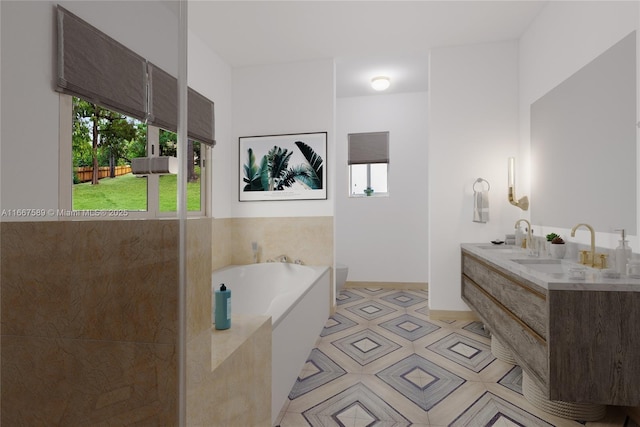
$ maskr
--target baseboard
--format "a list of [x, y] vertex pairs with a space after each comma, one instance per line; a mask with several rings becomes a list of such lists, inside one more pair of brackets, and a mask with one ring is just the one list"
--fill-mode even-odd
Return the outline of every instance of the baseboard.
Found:
[[627, 407], [627, 414], [634, 422], [639, 423], [640, 423], [640, 407]]
[[461, 311], [439, 310], [435, 310], [429, 309], [429, 318], [436, 320], [450, 320], [473, 321], [478, 321], [480, 320], [476, 314], [472, 311]]
[[345, 288], [379, 288], [388, 289], [411, 290], [427, 290], [429, 285], [425, 282], [373, 282], [351, 281], [347, 281], [345, 284]]

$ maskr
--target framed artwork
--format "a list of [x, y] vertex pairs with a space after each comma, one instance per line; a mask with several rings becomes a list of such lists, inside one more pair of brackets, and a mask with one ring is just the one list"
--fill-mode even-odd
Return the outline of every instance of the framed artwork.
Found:
[[239, 142], [240, 175], [239, 180], [239, 201], [293, 200], [320, 200], [327, 199], [326, 171], [325, 167], [327, 148], [327, 132], [288, 134], [262, 136], [240, 137]]

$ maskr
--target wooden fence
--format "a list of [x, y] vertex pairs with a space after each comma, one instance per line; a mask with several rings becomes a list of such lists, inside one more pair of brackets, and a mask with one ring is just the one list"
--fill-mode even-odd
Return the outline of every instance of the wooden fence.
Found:
[[[77, 182], [87, 182], [92, 180], [93, 167], [75, 167], [74, 171], [77, 177]], [[125, 165], [123, 166], [115, 166], [115, 175], [117, 176], [124, 175], [131, 172], [131, 165]], [[98, 168], [98, 180], [110, 176], [110, 166], [104, 166]]]

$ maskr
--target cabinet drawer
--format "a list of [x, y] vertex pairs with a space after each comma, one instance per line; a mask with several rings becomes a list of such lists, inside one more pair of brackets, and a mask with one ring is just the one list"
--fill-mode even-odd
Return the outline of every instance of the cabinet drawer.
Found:
[[546, 341], [525, 325], [517, 318], [477, 284], [468, 278], [463, 276], [462, 285], [462, 298], [477, 314], [503, 344], [512, 350], [517, 359], [527, 371], [539, 384], [546, 391], [548, 383], [548, 357]]
[[547, 336], [547, 312], [546, 295], [521, 283], [512, 280], [498, 270], [464, 253], [462, 259], [462, 272], [490, 295], [497, 300], [509, 311], [546, 340]]

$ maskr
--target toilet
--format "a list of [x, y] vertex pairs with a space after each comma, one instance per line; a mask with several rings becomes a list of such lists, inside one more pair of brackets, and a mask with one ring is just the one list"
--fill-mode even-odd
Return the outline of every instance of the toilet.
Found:
[[345, 283], [347, 279], [348, 273], [348, 266], [340, 263], [337, 263], [335, 267], [336, 273], [336, 294], [339, 294], [344, 288]]

